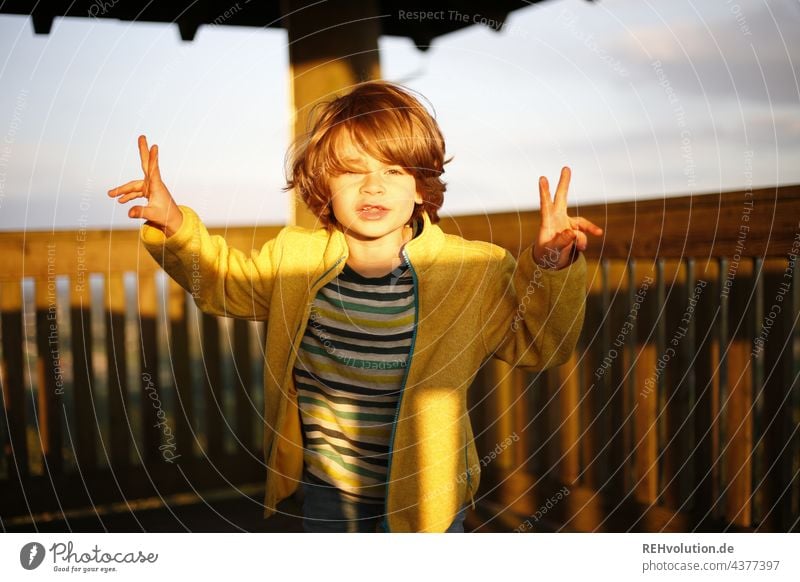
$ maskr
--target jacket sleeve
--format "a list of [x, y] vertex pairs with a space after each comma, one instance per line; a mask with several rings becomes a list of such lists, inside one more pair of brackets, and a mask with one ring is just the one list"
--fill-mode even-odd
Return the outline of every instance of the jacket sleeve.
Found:
[[180, 206], [183, 216], [183, 222], [179, 230], [168, 238], [158, 229], [145, 225], [141, 229], [141, 239], [146, 249], [166, 272], [171, 277], [191, 294], [200, 310], [208, 314], [257, 320], [266, 320], [269, 314], [269, 304], [275, 277], [276, 263], [275, 250], [281, 235], [263, 245], [260, 251], [253, 250], [249, 256], [241, 251], [228, 246], [223, 237], [210, 234], [194, 211], [187, 207]]
[[536, 264], [529, 247], [520, 256], [518, 263], [507, 250], [503, 259], [497, 261], [493, 277], [488, 280], [482, 308], [482, 336], [487, 353], [514, 366], [540, 370], [563, 364], [574, 350], [583, 324], [586, 292], [586, 264], [583, 253], [569, 266], [557, 271], [543, 269]]

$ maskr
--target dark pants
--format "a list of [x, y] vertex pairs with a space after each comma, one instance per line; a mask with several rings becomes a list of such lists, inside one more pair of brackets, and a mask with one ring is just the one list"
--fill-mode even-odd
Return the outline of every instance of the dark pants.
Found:
[[[380, 531], [379, 524], [384, 519], [385, 511], [385, 504], [356, 504], [344, 499], [336, 488], [326, 485], [317, 484], [314, 479], [306, 474], [304, 478], [303, 487], [304, 496], [303, 507], [303, 527], [305, 532], [373, 532]], [[467, 508], [466, 505], [459, 511], [446, 533], [464, 533], [464, 521]]]

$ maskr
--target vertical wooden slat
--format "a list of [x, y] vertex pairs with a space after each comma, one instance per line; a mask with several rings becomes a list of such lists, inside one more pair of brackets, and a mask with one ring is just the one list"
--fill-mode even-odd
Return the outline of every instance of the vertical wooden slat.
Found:
[[624, 477], [626, 460], [624, 435], [627, 424], [626, 417], [625, 387], [627, 381], [625, 371], [625, 350], [628, 338], [623, 325], [629, 312], [627, 288], [626, 265], [620, 261], [608, 262], [608, 308], [606, 313], [609, 345], [609, 356], [613, 359], [604, 388], [606, 395], [603, 402], [606, 437], [604, 444], [606, 454], [604, 462], [607, 472], [605, 481], [606, 497], [609, 501], [613, 500], [620, 501], [624, 496]]
[[580, 337], [583, 358], [582, 375], [583, 380], [579, 387], [579, 399], [580, 405], [576, 413], [580, 437], [578, 451], [580, 466], [579, 480], [581, 484], [590, 487], [599, 486], [601, 482], [597, 477], [597, 464], [595, 459], [597, 443], [595, 418], [599, 396], [602, 390], [599, 386], [603, 381], [603, 376], [610, 372], [603, 367], [603, 360], [607, 355], [602, 348], [602, 333], [603, 319], [605, 312], [602, 300], [603, 277], [601, 263], [595, 262], [589, 270], [591, 276], [588, 282], [588, 294], [586, 301], [584, 326]]
[[781, 511], [781, 532], [800, 532], [800, 459], [800, 321], [800, 273], [800, 256], [790, 256], [792, 271], [789, 278], [792, 286], [789, 309], [786, 317], [789, 337], [788, 357], [784, 366], [785, 385], [789, 391], [788, 406], [782, 425], [782, 442], [786, 443], [786, 458], [781, 470], [781, 482], [786, 487], [779, 504]]
[[38, 416], [37, 423], [46, 474], [57, 474], [63, 472], [63, 462], [61, 424], [63, 392], [63, 369], [61, 363], [60, 345], [58, 333], [56, 281], [54, 277], [35, 279], [36, 315], [37, 371], [38, 383]]
[[[673, 510], [680, 509], [686, 500], [681, 488], [681, 477], [689, 464], [691, 448], [686, 437], [690, 430], [689, 382], [690, 368], [690, 359], [687, 355], [687, 345], [690, 325], [694, 317], [694, 288], [688, 286], [686, 261], [671, 260], [664, 261], [660, 275], [664, 280], [664, 299], [656, 335], [663, 333], [663, 342], [658, 352], [657, 372], [663, 389], [663, 398], [659, 399], [660, 496], [665, 506]], [[660, 297], [661, 286], [656, 290]]]
[[[762, 486], [765, 473], [764, 452], [765, 448], [764, 435], [764, 422], [765, 405], [764, 383], [765, 355], [764, 350], [755, 350], [751, 343], [750, 348], [750, 356], [752, 363], [752, 375], [753, 389], [750, 413], [752, 420], [752, 465], [750, 489], [752, 493], [751, 503], [752, 521], [757, 522], [761, 520], [763, 516], [761, 509], [764, 499]], [[754, 258], [754, 276], [753, 299], [749, 311], [751, 328], [754, 332], [747, 336], [752, 339], [760, 334], [764, 321], [765, 306], [764, 273], [764, 262], [762, 258]], [[773, 337], [773, 342], [778, 341], [778, 337]]]
[[559, 443], [559, 426], [563, 419], [559, 416], [558, 395], [562, 385], [562, 372], [560, 366], [545, 371], [543, 377], [544, 382], [540, 383], [540, 390], [542, 394], [542, 408], [536, 412], [543, 416], [543, 428], [538, 439], [542, 457], [542, 470], [538, 475], [550, 479], [557, 479], [559, 462], [561, 455]]
[[682, 426], [678, 438], [678, 455], [682, 463], [678, 479], [678, 493], [679, 497], [677, 507], [684, 511], [691, 509], [695, 484], [694, 457], [697, 443], [695, 430], [697, 401], [696, 394], [696, 323], [700, 302], [707, 289], [697, 286], [695, 274], [695, 260], [689, 257], [685, 262], [686, 300], [688, 321], [685, 325], [685, 335], [681, 343], [680, 372], [682, 380], [678, 388], [680, 392], [681, 408], [683, 412]]
[[[514, 421], [512, 404], [515, 390], [512, 372], [513, 368], [505, 362], [498, 359], [493, 359], [491, 366], [493, 374], [493, 382], [494, 392], [489, 397], [494, 400], [496, 408], [496, 422], [491, 430], [490, 446], [493, 448], [514, 432]], [[498, 469], [512, 469], [512, 459], [510, 455], [500, 455], [491, 463]], [[550, 435], [540, 435], [542, 441]]]
[[[510, 472], [524, 471], [524, 460], [521, 456], [524, 446], [522, 427], [527, 423], [519, 412], [525, 407], [523, 403], [526, 386], [527, 373], [509, 366], [504, 366], [508, 372], [504, 380], [504, 388], [507, 392], [507, 405], [503, 412], [504, 418], [501, 425], [503, 433], [499, 434], [494, 446], [504, 442], [511, 443], [508, 449], [499, 454], [491, 463], [506, 476]], [[499, 497], [510, 503], [516, 502], [522, 494], [517, 483], [515, 476], [503, 479], [498, 489]], [[550, 432], [540, 436], [545, 449], [550, 453], [557, 448], [557, 439], [555, 433]], [[553, 478], [554, 468], [551, 463], [547, 468], [549, 478]], [[510, 442], [505, 440], [511, 438]]]
[[539, 476], [546, 470], [546, 458], [545, 451], [542, 445], [547, 433], [547, 421], [544, 409], [547, 397], [546, 390], [546, 377], [544, 372], [529, 372], [526, 379], [527, 389], [527, 407], [530, 411], [528, 428], [526, 433], [527, 465], [528, 471]]
[[636, 262], [633, 258], [627, 261], [627, 287], [626, 300], [627, 310], [625, 322], [630, 323], [631, 327], [627, 335], [623, 353], [624, 395], [624, 415], [629, 420], [625, 423], [623, 435], [623, 446], [625, 458], [625, 463], [622, 486], [626, 494], [633, 490], [635, 482], [635, 437], [636, 375], [635, 348], [637, 342], [638, 306], [635, 310], [637, 289], [636, 280]]
[[106, 349], [108, 365], [108, 408], [110, 435], [110, 442], [107, 448], [110, 453], [110, 465], [113, 470], [123, 470], [130, 466], [131, 437], [130, 420], [126, 413], [128, 402], [127, 396], [128, 388], [125, 336], [125, 294], [123, 273], [112, 273], [107, 275], [105, 292], [106, 330]]
[[716, 377], [717, 381], [714, 387], [714, 396], [712, 404], [713, 417], [717, 419], [713, 446], [715, 459], [714, 468], [714, 483], [713, 492], [715, 501], [713, 515], [718, 518], [724, 517], [726, 500], [729, 494], [726, 487], [725, 477], [727, 473], [728, 422], [726, 411], [726, 406], [729, 396], [729, 384], [728, 380], [730, 298], [726, 282], [731, 265], [726, 257], [721, 257], [719, 261], [719, 269], [720, 309], [718, 335], [718, 354], [715, 359], [718, 363]]
[[176, 449], [184, 458], [188, 457], [193, 448], [192, 428], [194, 424], [193, 401], [189, 355], [188, 332], [188, 301], [190, 300], [186, 291], [170, 278], [167, 282], [167, 313], [169, 320], [169, 354], [175, 386], [175, 421]]
[[[5, 374], [5, 367], [2, 345], [2, 326], [0, 322], [0, 482], [8, 479], [11, 472], [11, 449], [8, 424], [8, 417], [5, 404], [5, 387], [8, 383]], [[2, 311], [0, 308], [0, 321], [2, 318]], [[0, 289], [0, 296], [2, 293], [2, 289]]]
[[[265, 323], [262, 321], [248, 322], [250, 337], [250, 346], [249, 351], [251, 359], [251, 372], [252, 378], [251, 385], [247, 387], [248, 394], [252, 402], [252, 410], [250, 416], [253, 434], [252, 443], [253, 450], [260, 451], [263, 447], [264, 423], [263, 425], [264, 405], [264, 368], [265, 350], [264, 337]], [[477, 384], [477, 377], [471, 389], [472, 391]], [[469, 413], [472, 419], [472, 409], [470, 408]], [[468, 393], [468, 404], [470, 398]]]
[[163, 399], [164, 390], [160, 380], [157, 332], [156, 324], [158, 312], [156, 287], [153, 273], [141, 273], [138, 277], [138, 300], [141, 361], [141, 381], [135, 389], [143, 390], [141, 401], [142, 454], [145, 464], [154, 463], [161, 459], [162, 436], [171, 437], [171, 426], [166, 416]]
[[223, 451], [223, 434], [224, 412], [219, 349], [219, 323], [215, 316], [202, 314], [202, 330], [201, 357], [204, 370], [203, 379], [204, 387], [203, 396], [205, 400], [206, 438], [206, 453], [210, 459], [220, 459]]
[[70, 280], [71, 296], [71, 308], [70, 312], [73, 365], [75, 416], [75, 435], [74, 439], [76, 461], [81, 471], [93, 471], [97, 466], [97, 437], [99, 433], [96, 416], [104, 413], [98, 409], [97, 402], [93, 395], [94, 371], [92, 347], [91, 309], [91, 298], [88, 279], [76, 279]]
[[558, 368], [560, 390], [557, 402], [558, 406], [557, 423], [561, 425], [559, 432], [559, 472], [558, 477], [562, 483], [571, 484], [577, 480], [580, 472], [579, 444], [580, 428], [578, 412], [580, 393], [580, 374], [577, 352], [573, 352], [568, 361]]
[[[790, 447], [793, 471], [787, 483], [797, 483], [800, 478], [800, 324], [796, 315], [793, 324], [793, 357], [792, 362], [793, 374], [791, 386], [792, 395], [791, 420], [793, 427], [792, 437]], [[789, 487], [792, 492], [791, 507], [791, 514], [795, 519], [791, 531], [800, 532], [800, 487]], [[792, 284], [794, 313], [800, 313], [800, 277], [797, 259], [794, 259], [793, 280]]]
[[[636, 446], [635, 453], [635, 499], [642, 503], [655, 503], [658, 493], [658, 447], [657, 430], [658, 394], [655, 375], [657, 356], [655, 341], [656, 328], [660, 307], [656, 295], [655, 287], [657, 283], [652, 268], [642, 273], [643, 281], [640, 288], [642, 293], [646, 293], [642, 301], [637, 322], [637, 349], [635, 375], [635, 387], [636, 411], [634, 417], [634, 430]], [[645, 289], [645, 280], [648, 285]]]
[[731, 310], [733, 333], [728, 348], [727, 367], [730, 381], [728, 399], [723, 401], [728, 429], [725, 482], [728, 489], [726, 500], [726, 514], [728, 521], [747, 528], [752, 520], [751, 504], [752, 482], [752, 458], [753, 430], [751, 409], [753, 394], [751, 357], [753, 330], [752, 319], [753, 275], [751, 262], [741, 259], [731, 291]]
[[253, 381], [251, 352], [250, 347], [250, 325], [247, 320], [235, 319], [233, 323], [233, 349], [235, 404], [236, 421], [235, 426], [237, 438], [246, 450], [252, 450], [253, 434], [252, 428], [253, 424], [252, 420], [255, 412], [253, 403], [250, 396]]
[[788, 265], [786, 259], [766, 259], [763, 268], [764, 320], [756, 319], [754, 350], [756, 357], [763, 356], [763, 383], [756, 380], [755, 385], [760, 390], [763, 407], [758, 423], [763, 429], [762, 436], [763, 442], [759, 444], [758, 451], [762, 458], [757, 458], [759, 478], [754, 480], [754, 521], [757, 525], [757, 531], [785, 531], [782, 512], [786, 497], [791, 495], [789, 483], [784, 474], [787, 464], [791, 468], [791, 438], [785, 429], [791, 416], [791, 391], [792, 383], [789, 375], [792, 352], [792, 321], [796, 314], [793, 310], [791, 288], [791, 272], [788, 279], [784, 276]]
[[[611, 368], [602, 377], [595, 389], [596, 400], [593, 409], [596, 417], [594, 427], [595, 443], [593, 461], [596, 466], [596, 475], [599, 488], [608, 488], [609, 468], [609, 460], [610, 456], [608, 445], [611, 434], [611, 421], [610, 406], [608, 401], [613, 387], [613, 374]], [[610, 343], [612, 320], [609, 313], [610, 309], [609, 276], [610, 264], [608, 259], [601, 259], [601, 270], [602, 334], [601, 342], [603, 358], [610, 354]]]
[[0, 286], [0, 325], [2, 325], [3, 363], [3, 399], [8, 421], [8, 443], [4, 451], [8, 460], [9, 474], [13, 476], [18, 473], [22, 477], [29, 475], [28, 450], [26, 435], [24, 402], [25, 394], [23, 356], [23, 344], [24, 340], [22, 310], [22, 293], [20, 281], [1, 281]]
[[698, 278], [706, 281], [707, 285], [698, 303], [696, 315], [694, 369], [696, 392], [696, 406], [694, 427], [697, 443], [697, 449], [694, 460], [695, 490], [693, 504], [698, 510], [707, 511], [715, 506], [714, 497], [715, 480], [717, 475], [716, 434], [719, 418], [714, 404], [718, 386], [719, 331], [720, 321], [718, 273], [718, 263], [714, 260], [708, 260]]
[[222, 447], [225, 455], [229, 457], [236, 454], [238, 450], [237, 443], [237, 396], [239, 380], [236, 375], [236, 366], [234, 350], [234, 328], [235, 318], [218, 318], [220, 337], [220, 346], [218, 350], [220, 367], [222, 417], [224, 425]]
[[513, 421], [513, 432], [515, 432], [518, 440], [514, 441], [511, 451], [507, 453], [511, 459], [512, 466], [515, 468], [523, 467], [527, 459], [526, 448], [522, 439], [529, 422], [530, 417], [529, 404], [526, 397], [527, 381], [528, 374], [520, 370], [515, 370], [513, 374], [513, 403], [512, 407]]
[[[657, 444], [657, 456], [656, 460], [657, 474], [657, 487], [659, 496], [663, 494], [665, 485], [665, 446], [667, 439], [667, 416], [665, 412], [666, 400], [666, 379], [664, 373], [658, 373], [656, 377], [655, 387], [656, 413], [655, 423]], [[656, 354], [657, 354], [656, 366], [660, 365], [659, 360], [665, 352], [666, 336], [666, 319], [665, 292], [664, 259], [660, 258], [656, 262], [656, 297], [658, 308], [658, 313], [655, 331]]]

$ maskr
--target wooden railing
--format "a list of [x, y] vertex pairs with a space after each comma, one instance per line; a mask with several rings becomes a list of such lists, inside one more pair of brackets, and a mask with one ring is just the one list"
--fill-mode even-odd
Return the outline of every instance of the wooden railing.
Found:
[[[7, 525], [44, 513], [56, 518], [79, 508], [103, 511], [116, 504], [196, 492], [263, 481], [262, 436], [263, 324], [200, 315], [188, 294], [164, 275], [139, 243], [137, 231], [81, 231], [0, 234], [0, 337], [4, 410], [0, 419], [0, 514]], [[278, 227], [216, 230], [235, 245], [246, 249], [277, 235]]]
[[[570, 363], [540, 375], [514, 371], [498, 361], [486, 364], [472, 393], [472, 413], [480, 450], [487, 454], [482, 488], [483, 520], [493, 522], [492, 530], [643, 531], [748, 530], [797, 532], [800, 521], [800, 327], [800, 288], [795, 257], [800, 251], [800, 186], [584, 207], [579, 213], [606, 228], [605, 236], [590, 246], [586, 319], [579, 345]], [[464, 217], [446, 226], [466, 237], [490, 240], [517, 253], [532, 242], [534, 216], [497, 213], [488, 217]], [[489, 453], [511, 435], [519, 437], [495, 458]]]
[[[731, 529], [789, 531], [799, 526], [800, 410], [797, 273], [788, 256], [800, 246], [800, 188], [794, 187], [584, 207], [579, 213], [607, 229], [590, 247], [587, 316], [579, 347], [568, 364], [541, 374], [512, 371], [494, 360], [483, 367], [471, 392], [472, 416], [479, 450], [486, 454], [478, 510], [469, 522], [496, 531], [553, 529], [587, 531]], [[0, 234], [0, 366], [4, 408], [0, 417], [0, 516], [6, 524], [47, 513], [57, 517], [80, 507], [90, 509], [183, 493], [195, 493], [262, 481], [262, 324], [202, 316], [184, 291], [160, 272], [131, 230]], [[518, 254], [529, 245], [537, 224], [534, 212], [443, 219], [444, 230], [499, 244]], [[279, 229], [258, 227], [216, 231], [240, 249], [257, 248]]]

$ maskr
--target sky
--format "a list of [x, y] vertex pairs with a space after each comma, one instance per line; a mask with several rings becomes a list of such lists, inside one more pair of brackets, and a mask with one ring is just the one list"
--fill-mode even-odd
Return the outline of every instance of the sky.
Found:
[[[546, 175], [555, 181], [563, 164], [573, 169], [569, 203], [578, 206], [800, 183], [800, 4], [795, 0], [673, 0], [665, 3], [646, 0], [553, 0], [514, 11], [501, 30], [478, 24], [434, 40], [430, 49], [422, 53], [407, 38], [380, 37], [382, 76], [421, 92], [432, 105], [453, 159], [443, 176], [449, 185], [442, 214], [451, 215], [538, 209], [537, 176]], [[138, 227], [105, 193], [110, 188], [141, 176], [135, 138], [142, 132], [159, 145], [162, 176], [177, 202], [195, 208], [209, 226], [285, 224], [289, 215], [288, 194], [283, 192], [285, 152], [291, 138], [287, 38], [284, 31], [217, 26], [200, 28], [193, 42], [181, 42], [176, 25], [84, 19], [56, 19], [49, 35], [35, 35], [27, 17], [0, 16], [0, 231]]]

